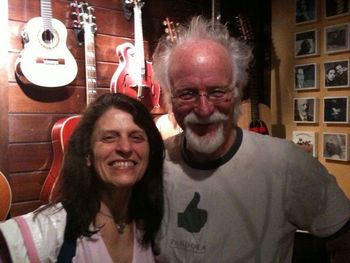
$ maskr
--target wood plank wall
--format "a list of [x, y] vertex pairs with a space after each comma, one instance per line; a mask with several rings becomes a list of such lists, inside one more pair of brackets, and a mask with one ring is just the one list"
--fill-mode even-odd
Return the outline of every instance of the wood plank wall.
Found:
[[[14, 216], [31, 211], [40, 205], [39, 194], [44, 181], [50, 169], [53, 158], [53, 153], [50, 136], [52, 127], [58, 119], [80, 113], [86, 106], [85, 90], [84, 47], [78, 45], [73, 30], [69, 7], [70, 1], [58, 0], [52, 1], [53, 17], [63, 22], [67, 28], [68, 32], [67, 45], [78, 63], [78, 74], [75, 80], [68, 86], [56, 89], [21, 86], [15, 80], [14, 67], [16, 59], [23, 48], [21, 36], [21, 32], [27, 21], [34, 17], [40, 16], [40, 0], [10, 0], [8, 4], [8, 37], [3, 32], [2, 39], [8, 39], [8, 66], [1, 64], [0, 95], [0, 126], [2, 130], [0, 134], [0, 150], [1, 154], [0, 169], [8, 178], [13, 192], [13, 200], [10, 215]], [[93, 6], [98, 30], [95, 39], [96, 48], [97, 78], [98, 94], [109, 92], [110, 80], [118, 65], [118, 59], [115, 52], [116, 46], [127, 41], [133, 43], [133, 18], [129, 21], [125, 18], [122, 6], [122, 0], [92, 0], [88, 2]], [[158, 38], [164, 33], [163, 21], [167, 15], [177, 22], [185, 21], [192, 14], [203, 14], [210, 17], [211, 5], [211, 0], [146, 0], [145, 5], [142, 9], [145, 47], [145, 56], [149, 60]], [[0, 23], [0, 27], [7, 26]]]

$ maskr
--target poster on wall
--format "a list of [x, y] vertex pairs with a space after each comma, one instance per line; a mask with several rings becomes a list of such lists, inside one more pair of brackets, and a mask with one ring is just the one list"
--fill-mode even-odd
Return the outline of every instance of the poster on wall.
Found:
[[330, 26], [324, 28], [324, 50], [326, 54], [340, 52], [349, 51], [349, 23], [345, 23], [347, 24], [341, 24]]
[[345, 88], [349, 86], [349, 60], [336, 60], [338, 61], [333, 61], [325, 62], [324, 65], [324, 87], [327, 88]]
[[293, 142], [303, 149], [306, 152], [312, 154], [312, 156], [317, 157], [317, 134], [316, 132], [304, 131], [293, 131]]
[[349, 14], [349, 6], [350, 0], [325, 0], [325, 14], [326, 18], [333, 18], [346, 15]]
[[316, 123], [317, 121], [317, 99], [314, 97], [306, 97], [302, 98], [294, 98], [294, 122], [299, 123]]
[[300, 32], [295, 33], [295, 57], [306, 57], [318, 55], [318, 33], [316, 29]]
[[305, 64], [295, 65], [294, 74], [295, 75], [294, 82], [294, 88], [296, 91], [309, 90], [317, 89], [317, 67], [316, 63], [312, 63], [308, 64]]
[[323, 100], [324, 110], [323, 108], [324, 116], [323, 121], [326, 123], [337, 123], [341, 124], [343, 123], [345, 124], [349, 123], [349, 97], [347, 96], [338, 96], [336, 97], [324, 97]]
[[317, 19], [317, 1], [315, 0], [295, 0], [295, 20], [296, 24], [302, 24], [306, 23], [315, 22]]
[[323, 133], [323, 157], [326, 159], [341, 161], [349, 161], [349, 135], [345, 133]]

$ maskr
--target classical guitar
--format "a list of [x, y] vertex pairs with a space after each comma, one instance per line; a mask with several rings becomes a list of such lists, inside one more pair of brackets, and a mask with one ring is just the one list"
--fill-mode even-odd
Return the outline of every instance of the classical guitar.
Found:
[[67, 35], [67, 30], [62, 22], [52, 17], [51, 0], [41, 0], [41, 17], [36, 17], [29, 20], [22, 33], [24, 48], [21, 52], [16, 62], [15, 73], [18, 80], [23, 83], [48, 88], [65, 86], [73, 81], [77, 74], [77, 63], [66, 45]]
[[141, 10], [144, 4], [143, 0], [125, 0], [126, 8], [133, 8], [134, 20], [135, 45], [127, 42], [117, 46], [116, 51], [117, 55], [119, 58], [119, 64], [111, 80], [110, 87], [110, 91], [113, 93], [122, 93], [134, 98], [136, 98], [142, 101], [150, 111], [155, 112], [160, 108], [160, 104], [159, 100], [160, 96], [160, 86], [152, 79], [153, 71], [151, 62], [145, 60], [144, 55], [142, 20], [142, 15]]
[[[70, 5], [74, 8], [74, 15], [77, 19], [74, 23], [77, 27], [77, 31], [80, 31], [84, 33], [85, 66], [86, 84], [86, 103], [87, 105], [97, 98], [96, 66], [95, 51], [95, 44], [94, 37], [97, 30], [95, 19], [92, 13], [94, 8], [85, 2], [74, 2]], [[65, 151], [70, 137], [80, 120], [80, 114], [66, 118], [59, 119], [54, 125], [52, 129], [51, 136], [54, 155], [52, 165], [42, 188], [40, 195], [40, 200], [46, 202], [53, 198], [56, 194], [54, 187], [59, 175]]]
[[[268, 106], [259, 102], [259, 86], [257, 82], [257, 75], [255, 62], [250, 66], [249, 73], [249, 99], [242, 102], [241, 107], [242, 115], [238, 121], [238, 126], [242, 127], [261, 134], [269, 134], [270, 110]], [[244, 16], [238, 15], [236, 18], [237, 23], [242, 35], [244, 42], [245, 40], [248, 44], [252, 44], [254, 37], [250, 28], [249, 22]]]
[[0, 221], [6, 220], [9, 213], [12, 201], [12, 194], [10, 186], [8, 181], [5, 176], [5, 175], [0, 172]]

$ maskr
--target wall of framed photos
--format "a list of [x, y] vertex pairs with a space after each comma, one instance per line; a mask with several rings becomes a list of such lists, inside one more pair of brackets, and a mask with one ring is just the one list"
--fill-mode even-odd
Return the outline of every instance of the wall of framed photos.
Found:
[[350, 112], [349, 108], [350, 90], [349, 60], [350, 56], [350, 0], [288, 0], [284, 1], [272, 0], [272, 61], [271, 84], [272, 135], [283, 137], [292, 140], [322, 162], [336, 178], [342, 188], [350, 197]]

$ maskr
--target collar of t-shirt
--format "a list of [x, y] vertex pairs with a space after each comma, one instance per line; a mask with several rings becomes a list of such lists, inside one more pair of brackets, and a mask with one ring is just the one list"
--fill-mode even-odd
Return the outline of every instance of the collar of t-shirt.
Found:
[[242, 142], [243, 133], [241, 128], [237, 127], [236, 128], [236, 136], [235, 141], [234, 143], [226, 154], [217, 159], [209, 161], [203, 162], [199, 162], [194, 159], [192, 153], [187, 150], [186, 146], [187, 142], [185, 136], [182, 136], [181, 146], [181, 153], [182, 157], [187, 165], [193, 168], [201, 170], [208, 170], [215, 169], [219, 167], [230, 160], [235, 154], [238, 150], [239, 149]]

